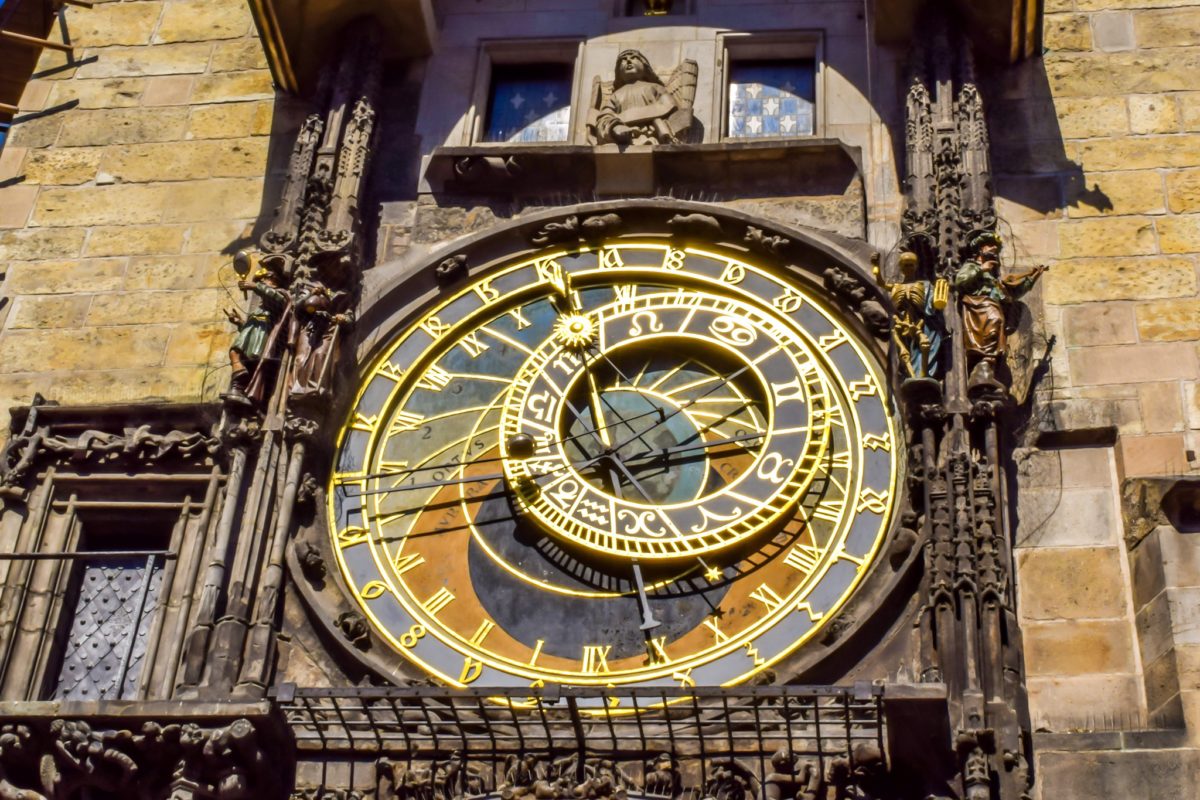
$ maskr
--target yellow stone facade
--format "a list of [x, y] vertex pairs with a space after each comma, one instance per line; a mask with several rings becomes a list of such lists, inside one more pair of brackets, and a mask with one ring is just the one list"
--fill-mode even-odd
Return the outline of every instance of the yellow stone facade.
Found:
[[244, 0], [138, 0], [134, 2], [98, 2], [93, 9], [67, 7], [66, 26], [76, 54], [72, 65], [64, 54], [45, 51], [27, 88], [0, 162], [0, 254], [7, 271], [0, 316], [0, 408], [28, 402], [35, 391], [63, 404], [214, 399], [227, 383], [227, 347], [231, 329], [222, 309], [245, 305], [230, 266], [232, 253], [252, 241], [259, 220], [270, 217], [263, 195], [273, 156], [271, 143], [290, 140], [285, 114], [277, 108], [269, 68]]

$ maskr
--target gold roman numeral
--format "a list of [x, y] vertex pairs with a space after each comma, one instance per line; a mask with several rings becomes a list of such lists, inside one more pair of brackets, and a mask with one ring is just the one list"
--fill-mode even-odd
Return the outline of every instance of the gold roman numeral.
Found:
[[817, 548], [810, 545], [798, 544], [785, 555], [784, 563], [805, 574], [811, 574], [821, 559], [821, 551]]
[[612, 645], [585, 645], [583, 649], [583, 673], [590, 674], [611, 673], [607, 660], [608, 655], [612, 649]]
[[431, 616], [435, 616], [451, 602], [455, 599], [454, 594], [444, 587], [442, 587], [422, 604], [422, 608]]
[[402, 575], [411, 570], [425, 563], [425, 557], [417, 552], [412, 554], [397, 554], [393, 560], [393, 568], [398, 575]]
[[399, 411], [395, 415], [392, 420], [389, 430], [389, 436], [405, 432], [417, 430], [421, 423], [425, 418], [423, 415], [415, 413], [403, 411]]
[[469, 640], [472, 645], [479, 647], [496, 626], [494, 621], [485, 618], [480, 624], [476, 631]]
[[441, 391], [451, 381], [452, 377], [450, 373], [436, 365], [429, 367], [417, 382], [417, 387], [427, 389], [433, 391]]
[[761, 602], [766, 605], [769, 612], [773, 612], [782, 606], [784, 602], [783, 598], [769, 586], [765, 583], [760, 585], [757, 589], [750, 593], [750, 597]]

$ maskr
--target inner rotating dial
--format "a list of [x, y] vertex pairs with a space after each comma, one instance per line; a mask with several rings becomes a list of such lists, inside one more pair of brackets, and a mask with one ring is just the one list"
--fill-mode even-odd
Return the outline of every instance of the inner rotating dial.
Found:
[[695, 290], [647, 294], [599, 308], [575, 325], [595, 331], [592, 337], [575, 336], [571, 325], [542, 344], [522, 366], [505, 403], [501, 425], [505, 475], [523, 512], [547, 533], [594, 556], [661, 563], [689, 560], [753, 540], [788, 514], [807, 487], [829, 439], [824, 378], [805, 342], [768, 312], [726, 296]]

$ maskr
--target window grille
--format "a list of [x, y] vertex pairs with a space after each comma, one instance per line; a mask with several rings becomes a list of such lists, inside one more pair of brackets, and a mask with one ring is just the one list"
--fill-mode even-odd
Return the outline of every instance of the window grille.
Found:
[[163, 575], [163, 558], [158, 555], [140, 556], [106, 553], [84, 559], [79, 564], [77, 597], [64, 644], [62, 662], [51, 699], [60, 700], [135, 699], [151, 626], [158, 603]]

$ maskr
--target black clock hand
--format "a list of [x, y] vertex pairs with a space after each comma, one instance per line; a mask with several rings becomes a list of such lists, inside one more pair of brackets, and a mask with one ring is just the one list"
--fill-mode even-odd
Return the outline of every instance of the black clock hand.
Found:
[[[504, 472], [467, 477], [459, 477], [413, 484], [408, 486], [397, 486], [381, 489], [372, 490], [345, 495], [350, 498], [442, 487], [463, 484], [485, 482], [507, 478]], [[630, 457], [639, 459], [648, 457], [661, 458], [664, 453], [674, 454], [733, 444], [755, 438], [761, 438], [764, 433], [751, 433], [740, 436], [690, 445], [683, 445], [646, 451]], [[608, 457], [608, 453], [576, 461], [547, 471], [547, 475], [561, 471], [569, 467], [577, 470], [585, 469]], [[378, 477], [391, 477], [398, 473], [382, 473], [375, 476], [365, 476], [365, 478]], [[457, 468], [480, 462], [467, 462], [459, 465], [450, 465]]]

